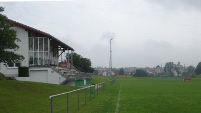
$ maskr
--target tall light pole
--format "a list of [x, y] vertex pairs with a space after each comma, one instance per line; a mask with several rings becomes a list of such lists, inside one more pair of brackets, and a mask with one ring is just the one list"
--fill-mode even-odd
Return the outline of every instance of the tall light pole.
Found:
[[110, 56], [109, 63], [110, 73], [110, 77], [112, 74], [112, 53], [111, 46], [111, 42], [113, 38], [111, 38], [110, 41]]

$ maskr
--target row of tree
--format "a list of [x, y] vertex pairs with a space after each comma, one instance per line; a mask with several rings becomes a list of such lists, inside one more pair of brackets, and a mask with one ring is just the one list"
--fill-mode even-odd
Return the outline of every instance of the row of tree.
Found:
[[[197, 66], [196, 67], [196, 68], [193, 66], [192, 65], [187, 68], [187, 70], [184, 69], [184, 67], [182, 67], [179, 63], [177, 64], [172, 63], [174, 62], [168, 62], [165, 64], [164, 71], [166, 73], [170, 75], [168, 76], [174, 76], [173, 70], [174, 71], [179, 75], [180, 74], [183, 76], [195, 75], [196, 73], [197, 75], [201, 74], [201, 62], [199, 62]], [[182, 68], [185, 70], [183, 71], [181, 71], [181, 67]]]
[[[173, 62], [168, 62], [166, 63], [164, 68], [160, 67], [159, 65], [155, 68], [156, 70], [161, 68], [161, 70], [165, 71], [161, 73], [161, 71], [158, 75], [158, 76], [162, 75], [171, 76], [191, 76], [196, 74], [197, 75], [201, 74], [201, 62], [199, 62], [197, 66], [196, 67], [196, 68], [193, 66], [192, 65], [190, 66], [186, 69], [184, 66], [180, 65], [180, 61], [178, 64], [174, 64]], [[132, 75], [132, 76], [139, 77], [143, 77], [152, 76], [148, 74], [145, 70], [141, 69], [137, 69], [134, 74], [133, 72]], [[121, 68], [119, 70], [119, 75], [124, 75], [124, 70], [125, 69]]]

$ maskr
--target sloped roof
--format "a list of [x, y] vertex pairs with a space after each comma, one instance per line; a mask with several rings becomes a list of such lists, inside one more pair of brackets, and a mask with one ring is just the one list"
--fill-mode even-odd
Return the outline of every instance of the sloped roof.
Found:
[[7, 19], [7, 20], [16, 26], [21, 27], [27, 30], [28, 31], [30, 31], [43, 36], [46, 37], [50, 37], [48, 38], [52, 39], [52, 41], [56, 43], [56, 44], [62, 48], [67, 49], [65, 50], [70, 50], [74, 51], [74, 49], [68, 45], [63, 42], [59, 40], [53, 36], [47, 33], [34, 28], [23, 24], [10, 19]]

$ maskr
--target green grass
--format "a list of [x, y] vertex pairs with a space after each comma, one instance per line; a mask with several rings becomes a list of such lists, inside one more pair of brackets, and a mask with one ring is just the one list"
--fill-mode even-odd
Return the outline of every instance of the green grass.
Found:
[[195, 79], [194, 78], [192, 82], [182, 82], [182, 78], [134, 78], [136, 79], [126, 80], [121, 80], [122, 84], [121, 102], [120, 103], [122, 104], [120, 108], [121, 113], [174, 113], [199, 113], [201, 112], [200, 101], [201, 97], [200, 95], [201, 93], [200, 84], [201, 86], [200, 79]]
[[2, 79], [0, 81], [0, 113], [46, 113], [50, 111], [49, 108], [50, 108], [49, 96], [55, 94], [71, 90], [75, 89], [74, 87], [70, 87], [57, 85], [46, 84], [42, 83], [26, 82], [22, 82], [14, 80], [10, 80]]
[[[93, 84], [101, 82], [105, 82], [105, 90], [98, 95], [95, 91], [95, 98], [93, 94], [91, 102], [89, 97], [87, 94], [86, 102], [85, 106], [84, 99], [84, 90], [80, 91], [80, 107], [77, 111], [77, 93], [73, 93], [69, 95], [70, 101], [70, 113], [115, 113], [115, 110], [119, 111], [119, 113], [201, 113], [201, 87], [201, 78], [193, 78], [191, 82], [183, 82], [181, 78], [147, 78], [117, 77], [115, 84], [111, 85], [109, 83], [109, 77], [94, 77], [92, 81]], [[75, 89], [74, 87], [71, 87], [56, 85], [28, 82], [21, 82], [13, 80], [8, 80], [0, 79], [0, 113], [46, 113], [50, 112], [50, 102], [48, 97], [53, 94], [61, 93], [67, 91]], [[66, 112], [66, 95], [54, 98], [54, 109], [55, 113], [62, 113]], [[119, 97], [119, 107], [117, 104]], [[89, 90], [86, 90], [88, 94], [89, 94]]]

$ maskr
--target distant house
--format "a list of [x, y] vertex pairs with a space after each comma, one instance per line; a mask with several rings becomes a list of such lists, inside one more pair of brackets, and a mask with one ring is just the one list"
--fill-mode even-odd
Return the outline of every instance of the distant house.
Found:
[[[30, 81], [40, 82], [56, 84], [60, 84], [66, 80], [68, 76], [64, 76], [64, 71], [62, 74], [61, 70], [57, 70], [58, 61], [59, 56], [66, 52], [68, 52], [72, 53], [74, 50], [73, 48], [49, 34], [21, 23], [9, 19], [7, 20], [15, 25], [11, 28], [16, 31], [17, 38], [18, 38], [22, 41], [20, 42], [16, 42], [19, 46], [20, 47], [17, 51], [13, 51], [24, 56], [26, 58], [22, 61], [13, 63], [8, 63], [6, 67], [4, 63], [0, 63], [0, 72], [4, 74], [7, 77], [14, 77], [19, 80]], [[29, 67], [29, 77], [25, 77], [25, 78], [18, 77], [18, 67], [19, 67], [22, 66]], [[68, 63], [68, 67], [72, 67], [72, 64], [69, 59]]]
[[160, 74], [164, 73], [164, 68], [163, 70], [162, 66], [160, 67], [159, 65], [155, 67], [154, 70], [154, 75], [157, 76], [162, 75]]

